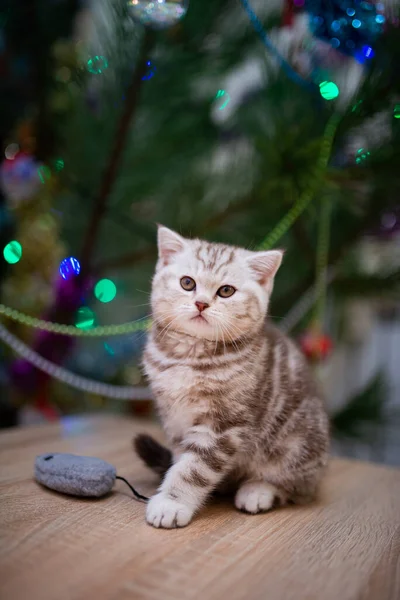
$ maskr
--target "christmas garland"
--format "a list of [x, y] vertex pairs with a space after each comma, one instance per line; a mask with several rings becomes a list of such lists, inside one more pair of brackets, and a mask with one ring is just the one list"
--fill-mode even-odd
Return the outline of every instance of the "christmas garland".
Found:
[[[289, 230], [311, 202], [326, 170], [329, 160], [334, 139], [340, 118], [336, 113], [329, 120], [324, 133], [320, 155], [315, 172], [310, 184], [294, 205], [275, 227], [258, 246], [259, 250], [269, 250]], [[51, 322], [30, 316], [0, 303], [0, 314], [25, 326], [50, 332], [75, 337], [103, 337], [114, 336], [131, 333], [148, 329], [151, 324], [151, 319], [145, 318], [123, 324], [116, 325], [100, 326], [85, 330], [73, 326]]]

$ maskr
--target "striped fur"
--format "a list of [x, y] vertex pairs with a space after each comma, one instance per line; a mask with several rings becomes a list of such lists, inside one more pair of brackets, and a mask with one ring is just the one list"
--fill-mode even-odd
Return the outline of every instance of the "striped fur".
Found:
[[[187, 240], [163, 227], [159, 227], [159, 256], [152, 291], [153, 325], [144, 355], [144, 365], [155, 396], [159, 413], [173, 453], [173, 464], [167, 472], [158, 492], [150, 501], [147, 508], [147, 522], [156, 527], [186, 526], [213, 491], [228, 488], [236, 489], [235, 505], [241, 510], [251, 513], [269, 510], [275, 504], [308, 501], [313, 497], [327, 460], [328, 446], [328, 420], [304, 358], [293, 342], [266, 323], [266, 316], [275, 274], [280, 265], [282, 253], [278, 251], [254, 253], [243, 249], [196, 240]], [[185, 291], [179, 283], [184, 275], [193, 278], [197, 285], [193, 291]], [[235, 286], [236, 291], [231, 297], [222, 298], [215, 293], [223, 285]], [[208, 304], [200, 319], [196, 301]]]

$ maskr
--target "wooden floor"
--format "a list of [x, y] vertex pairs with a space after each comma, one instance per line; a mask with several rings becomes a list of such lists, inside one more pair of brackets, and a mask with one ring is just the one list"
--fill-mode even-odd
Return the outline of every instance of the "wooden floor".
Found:
[[320, 500], [312, 506], [287, 508], [263, 515], [247, 516], [236, 511], [230, 502], [213, 503], [202, 512], [188, 528], [170, 531], [153, 529], [144, 522], [145, 505], [134, 500], [122, 482], [118, 482], [114, 493], [101, 500], [82, 500], [57, 494], [40, 487], [32, 480], [33, 462], [38, 453], [57, 451], [97, 456], [108, 460], [144, 494], [150, 494], [156, 488], [156, 478], [133, 457], [131, 439], [135, 431], [158, 431], [153, 425], [116, 418], [67, 419], [60, 425], [37, 426], [0, 434], [0, 600], [116, 599], [171, 600], [200, 599], [215, 600], [400, 600], [400, 472], [362, 463], [333, 461], [323, 486]]

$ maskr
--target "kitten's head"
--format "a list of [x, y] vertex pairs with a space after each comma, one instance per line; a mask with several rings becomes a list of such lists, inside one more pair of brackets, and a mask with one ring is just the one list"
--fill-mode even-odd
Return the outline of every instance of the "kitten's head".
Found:
[[152, 293], [152, 307], [154, 320], [162, 327], [181, 332], [200, 338], [211, 340], [232, 341], [255, 332], [261, 327], [266, 315], [275, 275], [281, 263], [283, 252], [277, 250], [262, 252], [253, 252], [243, 249], [221, 244], [215, 244], [196, 239], [192, 240], [184, 238], [167, 228], [160, 225], [158, 232], [158, 243], [159, 257], [153, 282]]

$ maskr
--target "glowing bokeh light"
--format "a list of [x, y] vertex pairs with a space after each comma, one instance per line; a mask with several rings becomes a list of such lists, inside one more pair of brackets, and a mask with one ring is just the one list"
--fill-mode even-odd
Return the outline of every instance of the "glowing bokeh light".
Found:
[[84, 306], [79, 308], [76, 314], [75, 326], [80, 329], [90, 329], [94, 324], [95, 320], [95, 316], [93, 312], [89, 307]]
[[15, 156], [18, 154], [19, 150], [19, 145], [16, 143], [10, 143], [5, 149], [5, 155], [6, 159], [10, 160], [14, 160]]
[[219, 110], [223, 110], [226, 107], [230, 100], [230, 97], [228, 93], [224, 90], [218, 90], [217, 95], [216, 93], [215, 99], [224, 98], [224, 102], [219, 106]]
[[65, 258], [60, 264], [59, 270], [60, 274], [63, 279], [67, 280], [74, 276], [79, 275], [81, 268], [80, 262], [76, 258], [72, 257]]
[[374, 52], [372, 48], [370, 46], [366, 45], [367, 46], [363, 46], [362, 51], [364, 56], [368, 59], [373, 57], [374, 56]]
[[148, 60], [147, 65], [149, 68], [146, 73], [142, 78], [142, 80], [149, 80], [154, 76], [156, 69], [152, 64], [150, 60], [149, 62]]
[[375, 21], [379, 24], [383, 24], [385, 21], [386, 20], [384, 15], [380, 14], [379, 14], [375, 17]]
[[106, 351], [109, 355], [113, 356], [115, 355], [115, 351], [114, 350], [109, 344], [105, 343], [104, 342], [104, 347]]
[[353, 27], [357, 29], [361, 27], [362, 24], [360, 20], [358, 19], [353, 19], [352, 24]]
[[100, 74], [105, 70], [108, 68], [108, 63], [107, 59], [103, 56], [99, 55], [97, 55], [92, 58], [90, 58], [87, 62], [87, 69], [90, 73], [95, 74]]
[[393, 114], [395, 119], [400, 119], [400, 104], [396, 104], [394, 108]]
[[366, 160], [370, 154], [370, 152], [365, 150], [364, 148], [359, 148], [357, 151], [355, 160], [356, 164], [360, 164]]
[[10, 264], [14, 264], [18, 263], [21, 259], [22, 255], [22, 248], [21, 244], [17, 241], [13, 240], [4, 247], [3, 254], [5, 261]]
[[327, 100], [331, 100], [334, 99], [339, 96], [339, 89], [337, 85], [333, 82], [329, 81], [324, 81], [319, 85], [320, 89], [320, 92], [322, 97]]
[[54, 161], [54, 167], [56, 171], [61, 171], [64, 167], [64, 160], [61, 158], [59, 158]]
[[107, 279], [103, 279], [96, 283], [94, 290], [94, 295], [100, 302], [107, 303], [111, 301], [115, 298], [117, 291], [115, 284], [111, 280]]
[[49, 167], [45, 165], [43, 165], [39, 167], [37, 173], [38, 171], [39, 178], [42, 184], [43, 184], [48, 180], [50, 179], [51, 175], [51, 171]]

